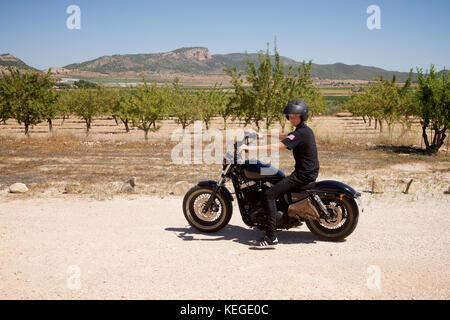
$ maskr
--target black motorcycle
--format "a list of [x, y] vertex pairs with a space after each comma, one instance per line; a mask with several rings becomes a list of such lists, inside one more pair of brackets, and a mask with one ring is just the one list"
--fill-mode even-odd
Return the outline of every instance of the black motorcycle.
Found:
[[[228, 224], [232, 215], [232, 207], [233, 196], [225, 186], [226, 181], [231, 180], [234, 188], [240, 211], [243, 220], [246, 225], [264, 230], [266, 227], [267, 215], [263, 207], [263, 192], [285, 177], [284, 173], [271, 165], [258, 160], [243, 160], [241, 154], [238, 150], [239, 146], [257, 138], [256, 132], [245, 132], [243, 140], [234, 143], [234, 152], [228, 151], [223, 159], [223, 170], [219, 181], [208, 180], [200, 182], [186, 193], [183, 202], [183, 212], [189, 224], [200, 231], [211, 233], [216, 232]], [[323, 240], [338, 241], [344, 239], [352, 233], [357, 225], [359, 214], [359, 209], [363, 210], [360, 199], [361, 194], [346, 184], [331, 180], [326, 180], [318, 182], [313, 182], [281, 196], [276, 200], [277, 208], [277, 229], [288, 229], [296, 227], [305, 222], [311, 232]]]

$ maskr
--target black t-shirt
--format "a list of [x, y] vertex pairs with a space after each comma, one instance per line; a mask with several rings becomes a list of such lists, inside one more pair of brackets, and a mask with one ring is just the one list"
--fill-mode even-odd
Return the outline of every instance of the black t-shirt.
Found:
[[281, 141], [289, 150], [293, 150], [293, 154], [295, 161], [295, 172], [299, 178], [309, 181], [313, 181], [317, 178], [319, 170], [319, 165], [317, 149], [314, 135], [312, 130], [305, 124], [298, 125], [295, 131], [289, 133], [287, 137]]

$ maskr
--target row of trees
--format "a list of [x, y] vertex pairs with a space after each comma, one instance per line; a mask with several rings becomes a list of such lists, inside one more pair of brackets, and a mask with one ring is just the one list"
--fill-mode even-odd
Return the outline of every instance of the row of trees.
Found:
[[[412, 122], [419, 119], [422, 127], [422, 136], [427, 150], [431, 152], [437, 152], [443, 144], [446, 137], [446, 132], [450, 124], [450, 84], [448, 80], [450, 72], [444, 72], [440, 75], [436, 72], [434, 66], [431, 66], [430, 71], [425, 73], [422, 69], [418, 69], [418, 88], [412, 88], [411, 83], [412, 71], [409, 78], [403, 86], [397, 85], [395, 75], [392, 80], [380, 79], [376, 79], [375, 83], [367, 87], [360, 93], [353, 94], [349, 100], [345, 103], [345, 108], [357, 116], [362, 116], [365, 122], [369, 120], [369, 125], [374, 121], [376, 129], [378, 124], [380, 131], [383, 131], [383, 123], [387, 123], [390, 135], [395, 123], [401, 123], [405, 131], [410, 131]], [[429, 139], [427, 131], [428, 129], [432, 135]]]
[[[280, 123], [284, 131], [287, 122], [282, 112], [287, 101], [299, 97], [308, 103], [312, 115], [324, 113], [326, 107], [326, 103], [317, 88], [312, 85], [311, 74], [311, 62], [301, 64], [296, 71], [291, 67], [286, 68], [275, 48], [275, 57], [271, 58], [268, 51], [259, 54], [259, 66], [248, 60], [245, 70], [225, 69], [226, 73], [230, 75], [234, 90], [227, 91], [218, 83], [212, 88], [194, 91], [181, 87], [178, 80], [161, 86], [156, 83], [144, 83], [135, 88], [112, 89], [98, 85], [94, 87], [81, 85], [79, 89], [63, 90], [55, 90], [55, 83], [50, 74], [33, 71], [20, 72], [14, 69], [9, 69], [9, 73], [2, 72], [0, 83], [0, 121], [13, 118], [25, 126], [25, 134], [29, 135], [29, 127], [46, 121], [51, 132], [53, 118], [74, 115], [82, 118], [86, 124], [86, 132], [88, 135], [95, 117], [108, 115], [113, 116], [117, 123], [122, 122], [128, 132], [132, 126], [144, 131], [147, 140], [149, 132], [158, 130], [160, 121], [164, 119], [172, 118], [184, 129], [197, 120], [202, 120], [208, 130], [213, 116], [222, 116], [225, 128], [228, 119], [240, 119], [246, 124], [255, 125], [259, 130], [263, 125], [268, 131], [275, 123]], [[435, 152], [441, 147], [446, 137], [450, 114], [449, 108], [450, 90], [448, 80], [449, 72], [443, 72], [440, 76], [432, 66], [430, 72], [425, 74], [419, 69], [418, 88], [412, 88], [410, 79], [402, 86], [397, 85], [395, 77], [391, 80], [379, 79], [359, 93], [355, 93], [345, 104], [346, 109], [383, 129], [383, 123], [387, 123], [390, 133], [395, 122], [401, 122], [406, 129], [410, 128], [413, 120], [420, 119], [423, 131], [423, 139], [428, 150]], [[432, 133], [430, 138], [427, 133], [428, 129]]]
[[243, 120], [246, 125], [254, 124], [259, 130], [263, 122], [267, 131], [278, 121], [285, 128], [286, 120], [282, 113], [285, 103], [294, 98], [301, 97], [308, 102], [312, 115], [325, 111], [326, 104], [318, 90], [312, 86], [310, 62], [299, 67], [297, 75], [293, 75], [293, 67], [287, 68], [281, 63], [279, 54], [275, 51], [275, 61], [271, 60], [268, 49], [266, 54], [260, 53], [258, 68], [249, 58], [244, 75], [234, 69], [224, 70], [231, 75], [234, 89], [226, 91], [221, 85], [217, 84], [212, 88], [194, 91], [181, 87], [177, 79], [160, 87], [155, 83], [147, 83], [143, 78], [144, 84], [135, 88], [113, 89], [99, 85], [89, 86], [84, 81], [81, 85], [77, 84], [78, 89], [66, 90], [54, 90], [56, 84], [49, 73], [44, 74], [34, 71], [21, 72], [9, 68], [9, 74], [3, 73], [0, 82], [0, 116], [3, 121], [11, 117], [25, 125], [25, 134], [29, 134], [29, 127], [44, 121], [48, 122], [50, 131], [52, 131], [52, 121], [57, 117], [65, 118], [72, 114], [81, 118], [86, 122], [86, 131], [88, 135], [95, 117], [109, 115], [113, 116], [117, 124], [120, 120], [128, 133], [131, 126], [144, 130], [146, 140], [148, 133], [159, 129], [158, 123], [163, 119], [171, 117], [184, 129], [197, 120], [202, 120], [208, 130], [213, 116], [222, 116], [225, 128], [229, 118]]
[[384, 127], [383, 122], [387, 124], [391, 133], [394, 123], [399, 122], [407, 128], [410, 128], [413, 120], [412, 116], [414, 115], [413, 110], [415, 103], [411, 89], [411, 76], [402, 87], [397, 85], [395, 75], [391, 81], [383, 78], [375, 79], [375, 82], [363, 89], [362, 93], [353, 94], [349, 100], [345, 103], [345, 108], [357, 116], [362, 116], [365, 123], [369, 122], [369, 125], [375, 124], [375, 128], [379, 127], [381, 133]]
[[134, 88], [106, 88], [100, 85], [95, 88], [84, 88], [69, 90], [54, 90], [55, 83], [52, 79], [50, 73], [43, 74], [35, 71], [20, 72], [14, 69], [10, 69], [8, 74], [4, 73], [0, 81], [0, 120], [4, 122], [10, 118], [16, 119], [19, 123], [25, 125], [25, 134], [29, 135], [29, 127], [47, 120], [51, 132], [53, 127], [52, 121], [58, 117], [68, 118], [71, 114], [85, 120], [87, 136], [95, 118], [108, 115], [114, 117], [117, 124], [120, 120], [124, 125], [127, 133], [133, 127], [143, 130], [147, 140], [149, 132], [159, 130], [159, 121], [171, 117], [184, 129], [197, 120], [203, 120], [208, 130], [213, 116], [220, 115], [224, 118], [224, 125], [230, 114], [230, 93], [223, 90], [222, 85], [216, 84], [212, 89], [193, 91], [181, 88], [177, 79], [172, 83], [159, 86], [155, 83], [147, 83], [144, 78], [144, 84]]
[[131, 127], [135, 127], [145, 132], [145, 139], [148, 139], [149, 132], [157, 131], [160, 127], [159, 122], [170, 117], [185, 129], [196, 120], [203, 120], [208, 130], [212, 117], [223, 112], [229, 101], [227, 93], [223, 91], [220, 84], [209, 90], [190, 91], [180, 87], [178, 80], [160, 87], [156, 82], [148, 83], [143, 79], [144, 84], [136, 88], [106, 89], [100, 86], [96, 89], [83, 89], [66, 91], [60, 94], [60, 105], [66, 114], [73, 114], [82, 118], [86, 122], [87, 134], [89, 133], [93, 119], [100, 116], [110, 115], [118, 122], [122, 122], [127, 133]]

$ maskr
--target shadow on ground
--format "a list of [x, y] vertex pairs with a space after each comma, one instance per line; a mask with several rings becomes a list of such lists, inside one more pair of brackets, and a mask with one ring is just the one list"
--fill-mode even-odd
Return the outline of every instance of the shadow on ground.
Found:
[[[175, 232], [179, 238], [185, 241], [222, 241], [226, 240], [236, 242], [248, 246], [253, 245], [255, 240], [259, 240], [264, 234], [260, 231], [253, 230], [239, 226], [232, 225], [228, 225], [216, 233], [207, 233], [201, 232], [192, 227], [168, 228], [165, 229], [166, 231]], [[277, 236], [280, 244], [297, 244], [304, 243], [308, 244], [317, 242], [316, 240], [311, 232], [307, 231], [278, 231]], [[203, 237], [197, 237], [201, 235]], [[206, 235], [209, 238], [205, 238]]]
[[397, 146], [389, 144], [390, 145], [378, 145], [372, 148], [375, 150], [379, 150], [396, 153], [397, 154], [406, 154], [427, 155], [431, 155], [432, 153], [428, 150], [417, 147], [409, 146]]

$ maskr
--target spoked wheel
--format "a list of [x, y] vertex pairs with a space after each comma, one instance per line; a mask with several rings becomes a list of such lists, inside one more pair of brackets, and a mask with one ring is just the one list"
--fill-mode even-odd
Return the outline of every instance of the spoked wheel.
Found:
[[306, 223], [311, 232], [323, 240], [334, 241], [342, 240], [348, 236], [353, 232], [357, 225], [359, 214], [358, 207], [353, 198], [343, 197], [342, 200], [338, 199], [321, 199], [330, 214], [330, 217], [319, 219], [321, 221], [307, 220]]
[[185, 196], [183, 202], [183, 211], [186, 218], [190, 225], [203, 232], [207, 232], [211, 233], [219, 230], [226, 226], [231, 218], [232, 214], [232, 203], [224, 196], [222, 192], [217, 192], [214, 201], [208, 211], [204, 212], [202, 211], [205, 206], [213, 191], [212, 188], [197, 185], [189, 190]]

